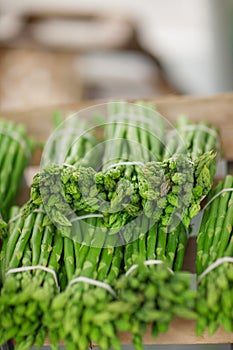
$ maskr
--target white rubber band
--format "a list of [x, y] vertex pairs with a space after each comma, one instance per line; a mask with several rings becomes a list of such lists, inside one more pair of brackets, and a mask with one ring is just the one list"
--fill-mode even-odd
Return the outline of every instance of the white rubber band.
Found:
[[0, 134], [9, 136], [10, 137], [19, 143], [22, 148], [25, 151], [27, 158], [30, 158], [31, 154], [31, 152], [30, 152], [28, 147], [25, 141], [21, 138], [19, 136], [17, 133], [18, 132], [8, 130], [1, 128], [0, 129]]
[[209, 202], [206, 203], [202, 210], [204, 211], [217, 197], [226, 192], [232, 192], [233, 190], [233, 188], [225, 188], [223, 189], [211, 198]]
[[58, 290], [59, 293], [60, 291], [60, 285], [59, 287], [57, 276], [54, 270], [50, 268], [40, 265], [37, 265], [33, 266], [28, 266], [16, 268], [11, 269], [7, 271], [5, 275], [6, 277], [10, 274], [14, 274], [24, 272], [35, 270], [41, 270], [49, 273], [53, 275], [54, 280]]
[[32, 212], [35, 213], [39, 213], [46, 214], [46, 211], [45, 211], [41, 209], [36, 209]]
[[106, 290], [116, 299], [117, 299], [117, 296], [115, 292], [112, 287], [108, 284], [97, 280], [82, 276], [75, 278], [70, 281], [67, 288], [69, 288], [73, 285], [77, 283], [83, 282], [84, 283], [88, 283], [88, 284], [102, 288]]
[[224, 263], [233, 263], [233, 257], [222, 257], [217, 260], [206, 269], [198, 278], [198, 284], [200, 283], [203, 278], [213, 270], [219, 266]]
[[[165, 160], [165, 161], [176, 160], [178, 159], [175, 157], [171, 157], [166, 159]], [[191, 159], [187, 159], [187, 162], [191, 164], [192, 165], [196, 164], [194, 163], [196, 162], [189, 160]]]
[[8, 221], [8, 224], [10, 224], [18, 219], [22, 216], [22, 213], [20, 213], [18, 214], [12, 218]]
[[[152, 259], [151, 260], [147, 260], [142, 263], [146, 266], [156, 265], [163, 264], [164, 264], [164, 261], [160, 260], [156, 260]], [[126, 276], [130, 275], [133, 271], [139, 267], [139, 265], [138, 264], [134, 264], [134, 266], [133, 264], [125, 274]], [[175, 273], [168, 267], [167, 266], [168, 271], [172, 274]]]
[[[8, 221], [8, 224], [10, 224], [15, 221], [21, 217], [22, 217], [22, 212], [21, 212], [15, 216]], [[45, 211], [41, 209], [36, 209], [31, 213], [39, 213], [46, 214], [46, 211]]]
[[67, 163], [62, 163], [62, 165], [73, 169], [76, 170], [76, 167]]
[[120, 166], [123, 165], [128, 165], [126, 166], [134, 165], [138, 165], [144, 167], [145, 165], [145, 164], [139, 161], [133, 161], [131, 162], [123, 162], [115, 163], [109, 166], [106, 170], [106, 171], [114, 167]]
[[[200, 229], [201, 224], [205, 209], [219, 196], [224, 193], [233, 191], [233, 188], [225, 188], [220, 191], [210, 199], [194, 218], [193, 218], [191, 223], [192, 225], [192, 233], [188, 236], [191, 237], [197, 237]], [[201, 199], [203, 200], [205, 197], [205, 196]]]
[[73, 222], [85, 219], [92, 218], [105, 217], [101, 214], [86, 214], [88, 215], [78, 216], [76, 217], [71, 219], [70, 222]]

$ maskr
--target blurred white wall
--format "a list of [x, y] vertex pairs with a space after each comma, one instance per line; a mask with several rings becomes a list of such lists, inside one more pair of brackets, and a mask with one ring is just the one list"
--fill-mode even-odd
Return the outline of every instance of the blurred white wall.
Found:
[[184, 92], [200, 95], [203, 94], [210, 94], [227, 91], [233, 89], [233, 53], [230, 30], [233, 25], [233, 19], [230, 15], [232, 4], [231, 0], [162, 0], [151, 0], [149, 1], [154, 8], [154, 12], [147, 7], [147, 13], [141, 23], [141, 41], [145, 47], [161, 59], [172, 82], [180, 88]]

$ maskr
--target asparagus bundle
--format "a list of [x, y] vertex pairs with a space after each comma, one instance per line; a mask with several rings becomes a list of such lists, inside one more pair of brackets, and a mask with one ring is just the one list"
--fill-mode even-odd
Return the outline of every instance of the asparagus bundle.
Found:
[[[63, 248], [63, 239], [60, 234], [56, 234], [54, 227], [49, 221], [47, 216], [42, 212], [38, 212], [32, 213], [26, 220], [21, 216], [18, 208], [13, 208], [11, 215], [12, 221], [9, 222], [9, 233], [3, 244], [3, 248], [1, 254], [1, 273], [3, 281], [3, 285], [0, 296], [0, 345], [13, 337], [16, 343], [16, 349], [28, 349], [35, 343], [39, 348], [43, 345], [47, 331], [46, 327], [42, 324], [43, 314], [47, 311], [51, 301], [58, 292], [58, 286], [55, 277], [59, 274], [60, 268], [60, 261]], [[37, 268], [42, 265], [42, 270]]]
[[[47, 212], [54, 223], [60, 226], [63, 231], [71, 226], [70, 219], [75, 211], [83, 211], [89, 213], [102, 213], [105, 226], [119, 229], [143, 213], [156, 221], [163, 216], [163, 224], [166, 225], [173, 220], [177, 221], [177, 217], [181, 217], [186, 227], [188, 226], [192, 217], [196, 215], [200, 209], [200, 202], [210, 189], [212, 184], [213, 178], [208, 169], [209, 164], [213, 161], [214, 157], [213, 153], [207, 153], [191, 165], [184, 156], [179, 156], [178, 160], [171, 160], [160, 163], [152, 162], [137, 170], [138, 176], [130, 181], [124, 177], [124, 170], [118, 167], [105, 173], [101, 172], [96, 172], [91, 168], [78, 167], [74, 169], [65, 166], [61, 167], [54, 165], [47, 167], [34, 177], [31, 192], [31, 199], [26, 208], [26, 215], [43, 203]], [[157, 170], [161, 169], [161, 173]]]
[[108, 126], [105, 138], [117, 142], [114, 151], [112, 143], [108, 143], [103, 160], [103, 172], [107, 171], [109, 167], [123, 160], [146, 163], [145, 172], [137, 165], [128, 165], [125, 171], [125, 175], [133, 185], [136, 179], [139, 187], [139, 193], [143, 200], [143, 209], [149, 218], [154, 217], [157, 221], [161, 215], [165, 226], [172, 220], [176, 222], [172, 213], [182, 218], [187, 228], [190, 223], [190, 218], [194, 217], [200, 210], [200, 202], [208, 193], [212, 185], [215, 172], [215, 154], [218, 149], [219, 136], [217, 130], [207, 123], [192, 124], [186, 117], [179, 117], [177, 124], [177, 128], [171, 137], [169, 133], [165, 134], [167, 126], [165, 121], [158, 113], [151, 104], [139, 102], [135, 105], [124, 104], [113, 104], [112, 119], [116, 124]]
[[[78, 348], [85, 349], [91, 341], [97, 342], [101, 348], [106, 349], [110, 347], [119, 348], [119, 342], [109, 314], [105, 315], [104, 311], [109, 302], [113, 299], [113, 295], [106, 289], [90, 285], [84, 279], [72, 285], [71, 279], [79, 277], [91, 278], [110, 284], [119, 276], [122, 257], [122, 247], [117, 247], [119, 240], [118, 234], [109, 237], [96, 229], [96, 226], [103, 224], [99, 218], [94, 224], [94, 232], [87, 232], [82, 229], [83, 222], [73, 223], [72, 231], [77, 231], [71, 235], [76, 236], [80, 229], [85, 236], [70, 242], [69, 261], [75, 262], [71, 266], [67, 265], [67, 275], [70, 283], [64, 292], [55, 298], [52, 304], [51, 311], [47, 316], [47, 322], [50, 327], [49, 332], [52, 346], [57, 346], [59, 338], [64, 338], [68, 349]], [[109, 217], [112, 212], [111, 219], [108, 219], [112, 226], [119, 217], [119, 211], [126, 206], [125, 199], [131, 195], [134, 199], [134, 204], [127, 208], [129, 214], [138, 210], [135, 204], [139, 204], [139, 213], [140, 209], [138, 190], [134, 185], [136, 174], [134, 167], [130, 169], [125, 166], [121, 166], [116, 169], [105, 169], [105, 173], [96, 174], [90, 169], [78, 169], [79, 173], [73, 177], [76, 182], [68, 182], [70, 170], [66, 169], [66, 189], [76, 191], [75, 198], [76, 202], [74, 206], [76, 210], [83, 210], [89, 213], [101, 208]], [[124, 141], [120, 140], [115, 156], [111, 155], [112, 164], [116, 161], [127, 161], [129, 154], [129, 144], [124, 143], [130, 135], [137, 135], [134, 128], [123, 125], [112, 124], [107, 130], [115, 139], [124, 137]], [[103, 158], [109, 160], [109, 151], [114, 150], [107, 147]], [[127, 211], [121, 218], [122, 222], [120, 228], [126, 221]], [[74, 195], [70, 190], [69, 198]], [[131, 185], [129, 179], [134, 181]], [[82, 200], [82, 194], [86, 195]]]
[[[207, 326], [210, 333], [213, 334], [220, 325], [227, 331], [233, 332], [233, 292], [233, 266], [232, 262], [233, 254], [233, 236], [232, 232], [233, 218], [233, 196], [231, 191], [224, 191], [233, 187], [233, 177], [228, 175], [223, 182], [219, 182], [216, 187], [210, 194], [208, 199], [210, 202], [205, 208], [197, 241], [197, 255], [196, 264], [198, 279], [198, 294], [197, 309], [198, 313], [197, 328], [197, 334], [201, 335]], [[225, 261], [223, 257], [230, 257]]]
[[[202, 122], [194, 124], [190, 122], [186, 116], [179, 116], [177, 123], [176, 128], [167, 134], [166, 146], [164, 150], [163, 159], [168, 159], [177, 155], [178, 154], [185, 154], [190, 160], [194, 162], [196, 170], [196, 176], [193, 185], [193, 194], [190, 205], [185, 212], [183, 221], [186, 222], [186, 216], [194, 217], [200, 210], [200, 197], [203, 198], [207, 195], [211, 187], [211, 186], [206, 187], [205, 183], [209, 184], [208, 177], [212, 182], [216, 171], [216, 160], [214, 156], [209, 160], [207, 154], [211, 153], [214, 154], [219, 150], [219, 137], [218, 130], [214, 127], [206, 122]], [[191, 221], [187, 219], [187, 227]]]
[[0, 198], [1, 206], [0, 211], [3, 217], [7, 219], [8, 212], [13, 200], [14, 200], [16, 195], [19, 188], [21, 178], [24, 170], [28, 162], [32, 152], [34, 148], [34, 141], [27, 137], [25, 128], [22, 124], [16, 125], [11, 122], [6, 121], [2, 119], [0, 121], [0, 146], [1, 150], [0, 155]]
[[119, 331], [130, 331], [133, 336], [133, 344], [136, 349], [143, 349], [142, 335], [146, 332], [148, 324], [152, 322], [152, 334], [155, 338], [160, 332], [166, 332], [173, 318], [176, 316], [189, 319], [196, 319], [195, 306], [195, 301], [196, 293], [190, 289], [190, 285], [191, 275], [183, 272], [177, 272], [173, 273], [167, 269], [166, 265], [146, 266], [140, 263], [139, 266], [127, 276], [123, 276], [117, 281], [115, 286], [119, 291], [119, 300], [111, 303], [106, 308], [106, 314], [108, 311], [111, 315], [114, 311], [117, 315], [115, 323]]
[[[92, 226], [89, 227], [89, 235], [90, 241], [88, 241], [81, 221], [74, 222], [72, 229], [79, 233], [82, 237], [83, 243], [75, 242], [65, 237], [64, 252], [64, 259], [68, 281], [68, 286], [63, 292], [55, 297], [51, 305], [51, 308], [45, 317], [45, 322], [48, 326], [49, 330], [50, 342], [53, 349], [57, 348], [59, 339], [63, 339], [67, 349], [86, 349], [92, 341], [97, 342], [101, 349], [108, 349], [109, 347], [120, 348], [120, 344], [113, 325], [111, 318], [105, 316], [104, 311], [109, 302], [113, 300], [115, 296], [113, 291], [111, 291], [110, 286], [119, 275], [122, 258], [122, 247], [115, 247], [115, 243], [116, 237], [112, 237], [112, 244], [104, 248], [103, 246], [105, 238], [101, 233], [97, 233], [95, 229], [99, 219], [92, 219]], [[108, 283], [108, 285], [102, 284], [100, 282]]]
[[102, 155], [101, 152], [101, 148], [97, 146], [97, 138], [92, 129], [88, 131], [89, 127], [85, 120], [80, 120], [79, 115], [74, 115], [62, 122], [61, 116], [57, 111], [54, 115], [56, 129], [53, 132], [44, 149], [41, 165], [43, 167], [49, 164], [65, 164], [68, 166], [79, 164], [83, 166], [92, 166], [93, 168], [98, 167]]
[[[51, 301], [58, 292], [58, 287], [55, 282], [54, 277], [50, 272], [37, 269], [11, 274], [5, 278], [7, 271], [15, 268], [41, 265], [53, 270], [59, 277], [59, 284], [65, 288], [67, 281], [67, 276], [64, 272], [63, 253], [64, 255], [63, 243], [63, 239], [52, 224], [49, 218], [44, 212], [44, 206], [39, 206], [36, 211], [32, 213], [26, 219], [21, 216], [22, 212], [17, 209], [12, 211], [12, 224], [10, 219], [8, 238], [4, 241], [1, 256], [1, 274], [4, 281], [0, 302], [1, 310], [2, 333], [5, 335], [0, 338], [3, 342], [13, 336], [19, 348], [29, 348], [34, 342], [39, 348], [43, 343], [47, 332], [46, 328], [43, 324], [44, 315], [47, 311]], [[63, 161], [59, 157], [63, 157], [66, 164], [71, 165], [77, 162], [91, 162], [91, 157], [84, 159], [84, 155], [94, 146], [95, 142], [92, 136], [83, 135], [77, 140], [74, 140], [78, 130], [80, 134], [80, 126], [74, 118], [66, 124], [66, 128], [58, 129], [52, 141], [48, 145], [45, 154], [48, 158], [53, 155], [58, 162]], [[22, 331], [18, 331], [22, 323], [26, 323]], [[59, 143], [59, 138], [62, 131], [64, 136]], [[42, 160], [46, 163], [46, 158]], [[26, 320], [21, 319], [26, 316]]]
[[205, 153], [210, 151], [217, 152], [218, 150], [219, 137], [218, 130], [207, 122], [202, 122], [195, 124], [191, 123], [186, 116], [180, 116], [177, 121], [176, 128], [169, 133], [167, 135], [166, 147], [164, 151], [163, 160], [172, 156], [178, 153], [185, 153], [193, 160], [199, 157]]
[[[212, 185], [214, 173], [215, 156], [212, 151], [204, 153], [207, 149], [202, 148], [200, 152], [194, 152], [198, 157], [192, 158], [183, 148], [181, 152], [174, 147], [175, 156], [162, 162], [154, 161], [162, 159], [163, 145], [165, 134], [165, 124], [161, 117], [157, 115], [150, 105], [142, 104], [138, 106], [122, 103], [111, 105], [112, 109], [110, 118], [105, 128], [105, 149], [102, 164], [102, 171], [97, 172], [92, 168], [83, 167], [76, 147], [82, 148], [80, 143], [71, 149], [71, 154], [75, 154], [75, 162], [68, 156], [67, 161], [76, 165], [76, 169], [51, 165], [35, 176], [32, 186], [31, 199], [27, 207], [28, 213], [43, 202], [46, 210], [54, 223], [59, 226], [64, 234], [69, 235], [71, 225], [70, 218], [75, 211], [83, 211], [89, 213], [101, 213], [104, 217], [104, 226], [120, 229], [142, 214], [156, 222], [161, 218], [164, 226], [173, 223], [174, 227], [182, 219], [185, 226], [189, 226], [191, 218], [195, 216], [200, 209], [200, 202], [210, 189]], [[195, 134], [193, 130], [192, 140], [195, 144]], [[59, 148], [59, 143], [50, 149]], [[214, 150], [214, 140], [212, 136], [212, 144]], [[66, 140], [70, 144], [69, 136]], [[80, 153], [83, 157], [85, 151]], [[71, 125], [72, 131], [75, 125]], [[168, 149], [172, 148], [168, 144]]]
[[[122, 161], [135, 162], [161, 161], [165, 138], [165, 133], [166, 125], [164, 120], [154, 108], [152, 104], [141, 102], [139, 101], [135, 104], [131, 104], [123, 102], [111, 104], [105, 130], [104, 139], [106, 144], [105, 151], [103, 158], [103, 169], [104, 171], [115, 164]], [[126, 169], [128, 176], [132, 175], [135, 167], [133, 163], [132, 166]]]

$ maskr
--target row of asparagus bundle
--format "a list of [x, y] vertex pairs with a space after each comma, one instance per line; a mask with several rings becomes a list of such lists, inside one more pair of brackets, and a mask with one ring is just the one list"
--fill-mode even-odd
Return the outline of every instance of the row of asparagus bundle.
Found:
[[[212, 186], [213, 174], [215, 156], [212, 151], [205, 153], [204, 145], [198, 158], [194, 159], [182, 149], [172, 158], [164, 157], [165, 126], [151, 108], [140, 108], [135, 119], [135, 110], [125, 104], [113, 106], [113, 117], [104, 128], [105, 136], [103, 146], [96, 148], [97, 142], [92, 136], [83, 135], [76, 141], [73, 132], [78, 125], [71, 120], [71, 132], [65, 132], [64, 137], [56, 136], [47, 147], [41, 165], [49, 165], [34, 178], [30, 200], [18, 220], [9, 222], [8, 228], [9, 234], [3, 245], [1, 256], [1, 269], [4, 282], [0, 299], [2, 341], [14, 337], [20, 349], [26, 349], [36, 342], [38, 346], [42, 344], [45, 334], [49, 333], [52, 346], [56, 348], [60, 338], [64, 339], [68, 349], [86, 348], [90, 341], [97, 342], [103, 350], [112, 347], [117, 349], [121, 346], [115, 330], [129, 330], [133, 333], [135, 346], [141, 347], [141, 336], [147, 322], [153, 322], [153, 335], [166, 330], [173, 316], [178, 315], [190, 318], [196, 317], [193, 311], [195, 295], [190, 289], [190, 275], [178, 272], [182, 266], [187, 236], [185, 227], [200, 208], [200, 202]], [[52, 273], [36, 270], [5, 275], [10, 268], [39, 264], [54, 269], [62, 292], [59, 293]], [[93, 280], [73, 280], [80, 277], [104, 282], [116, 289], [117, 299], [112, 289], [92, 285]], [[148, 259], [158, 259], [166, 263], [159, 266], [144, 267], [143, 262]], [[125, 273], [135, 262], [141, 266], [128, 275], [118, 279], [119, 275]], [[156, 120], [159, 130], [151, 127]], [[19, 330], [21, 322], [25, 322], [23, 329]], [[85, 218], [87, 214], [93, 214], [92, 218]], [[29, 282], [33, 287], [29, 294]], [[129, 325], [134, 318], [132, 329]], [[163, 296], [165, 289], [169, 294]], [[183, 294], [177, 298], [178, 291]], [[104, 149], [101, 163], [100, 156]], [[172, 273], [169, 267], [177, 272]]]
[[124, 177], [127, 165], [120, 165], [106, 172], [97, 172], [92, 169], [79, 166], [74, 169], [65, 165], [61, 166], [52, 165], [44, 169], [38, 174], [34, 178], [31, 190], [31, 199], [25, 209], [25, 213], [30, 212], [42, 204], [53, 221], [65, 234], [69, 234], [69, 229], [74, 212], [95, 213], [103, 215], [103, 225], [110, 228], [121, 228], [142, 214], [156, 222], [161, 218], [164, 225], [172, 224], [176, 225], [181, 217], [185, 227], [189, 226], [191, 218], [195, 216], [200, 209], [200, 202], [212, 187], [213, 176], [207, 168], [214, 162], [215, 155], [211, 153], [206, 153], [191, 165], [186, 157], [181, 155], [176, 158], [159, 163], [154, 162], [148, 163], [143, 167], [133, 166], [135, 169], [130, 180]]
[[21, 124], [17, 125], [12, 122], [7, 121], [3, 119], [0, 119], [0, 150], [1, 148], [0, 157], [0, 201], [1, 205], [0, 208], [0, 212], [4, 218], [7, 218], [10, 207], [12, 203], [16, 196], [19, 189], [22, 176], [25, 168], [30, 158], [32, 152], [34, 148], [34, 141], [27, 136], [25, 127]]
[[[223, 182], [219, 182], [215, 188], [211, 192], [208, 198], [209, 202], [205, 208], [197, 241], [197, 255], [196, 262], [198, 281], [198, 294], [197, 309], [198, 313], [197, 328], [197, 334], [201, 335], [208, 326], [209, 333], [213, 334], [220, 324], [226, 331], [233, 332], [233, 235], [232, 231], [233, 221], [233, 194], [232, 190], [233, 184], [233, 177], [229, 174]], [[218, 261], [220, 264], [213, 268]], [[225, 261], [225, 257], [231, 258]], [[226, 189], [232, 189], [227, 192]]]
[[[72, 230], [80, 236], [80, 243], [66, 237], [64, 239], [57, 231], [41, 208], [25, 220], [16, 207], [11, 213], [12, 220], [9, 224], [9, 234], [4, 243], [1, 255], [1, 272], [4, 282], [0, 297], [0, 335], [1, 343], [6, 341], [13, 337], [16, 343], [16, 349], [28, 349], [35, 343], [39, 348], [43, 344], [46, 334], [49, 334], [51, 346], [56, 349], [60, 339], [64, 339], [67, 349], [86, 349], [91, 341], [99, 344], [102, 349], [114, 348], [119, 350], [120, 344], [116, 331], [131, 331], [134, 336], [134, 341], [137, 348], [141, 348], [140, 338], [145, 329], [147, 322], [154, 322], [153, 334], [163, 331], [175, 315], [190, 318], [194, 317], [193, 307], [195, 295], [189, 291], [190, 281], [190, 275], [169, 271], [167, 265], [146, 267], [141, 266], [136, 272], [118, 279], [120, 274], [124, 274], [123, 269], [127, 270], [134, 262], [140, 262], [158, 255], [150, 255], [153, 251], [153, 244], [148, 232], [146, 246], [150, 247], [148, 254], [144, 248], [142, 242], [138, 240], [125, 246], [115, 246], [117, 236], [112, 236], [104, 247], [105, 235], [96, 230], [99, 218], [89, 218], [85, 220], [88, 225], [79, 220], [73, 223]], [[60, 294], [54, 277], [50, 272], [36, 269], [27, 271], [16, 272], [6, 275], [11, 269], [39, 265], [52, 269], [56, 275], [61, 289]], [[115, 293], [110, 291], [85, 279], [75, 282], [74, 278], [89, 278], [106, 283], [114, 288]], [[143, 231], [147, 229], [144, 222], [138, 230]], [[175, 296], [178, 290], [183, 293], [181, 298]], [[147, 316], [143, 322], [142, 316], [145, 312]], [[88, 227], [89, 235], [85, 234]], [[130, 252], [133, 244], [134, 251]], [[170, 291], [164, 295], [165, 290]], [[91, 241], [86, 240], [89, 236]]]

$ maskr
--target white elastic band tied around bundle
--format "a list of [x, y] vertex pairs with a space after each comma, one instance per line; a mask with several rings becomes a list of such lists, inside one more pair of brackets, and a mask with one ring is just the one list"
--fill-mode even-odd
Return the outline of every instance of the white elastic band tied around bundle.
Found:
[[190, 236], [191, 237], [197, 237], [200, 227], [203, 215], [206, 208], [218, 197], [224, 193], [229, 192], [233, 192], [233, 188], [224, 188], [211, 198], [205, 205], [202, 209], [192, 220], [192, 232]]
[[14, 274], [19, 273], [36, 270], [41, 270], [48, 273], [52, 274], [53, 277], [59, 293], [60, 291], [60, 287], [58, 281], [57, 276], [54, 270], [50, 268], [40, 265], [37, 265], [33, 266], [28, 266], [16, 268], [11, 269], [6, 272], [6, 276], [8, 276], [10, 274]]
[[233, 263], [233, 257], [222, 257], [217, 260], [212, 264], [205, 270], [204, 271], [198, 278], [198, 283], [200, 283], [203, 278], [207, 275], [213, 270], [216, 269], [216, 268], [224, 263]]
[[125, 165], [128, 166], [134, 165], [138, 165], [144, 167], [145, 165], [145, 164], [139, 161], [134, 161], [130, 162], [130, 161], [128, 162], [121, 162], [115, 163], [109, 166], [107, 169], [108, 170], [114, 167]]
[[77, 283], [85, 283], [102, 288], [106, 290], [116, 299], [117, 299], [117, 295], [111, 286], [108, 284], [97, 280], [82, 276], [72, 279], [68, 285], [68, 289], [69, 288], [73, 285]]
[[[166, 161], [177, 160], [177, 158], [175, 157], [170, 157], [165, 160]], [[191, 164], [192, 165], [194, 165], [196, 163], [194, 162], [189, 159], [187, 159], [187, 162]]]
[[78, 216], [76, 217], [71, 219], [70, 222], [73, 222], [85, 219], [92, 218], [97, 218], [102, 217], [100, 218], [105, 217], [101, 214], [88, 214], [86, 215]]
[[[8, 224], [10, 224], [18, 219], [22, 217], [22, 212], [21, 212], [15, 216], [8, 221]], [[46, 214], [46, 212], [44, 210], [40, 209], [36, 209], [31, 213], [39, 213]]]
[[19, 143], [23, 150], [25, 151], [27, 158], [30, 158], [31, 154], [26, 143], [17, 133], [18, 132], [2, 129], [4, 128], [0, 128], [0, 134], [9, 136], [10, 137]]
[[[148, 266], [164, 264], [164, 261], [160, 260], [156, 260], [152, 259], [151, 260], [147, 260], [142, 263], [146, 266]], [[126, 276], [130, 275], [133, 271], [137, 269], [139, 266], [138, 264], [134, 264], [134, 266], [133, 264], [125, 274]], [[175, 273], [168, 267], [167, 268], [168, 270], [171, 274]]]
[[217, 197], [226, 192], [232, 192], [233, 190], [233, 188], [225, 188], [223, 189], [215, 195], [209, 200], [210, 201], [206, 203], [202, 210], [204, 211]]
[[62, 165], [73, 169], [76, 170], [76, 167], [67, 163], [62, 163]]

